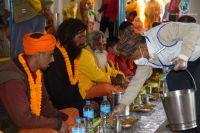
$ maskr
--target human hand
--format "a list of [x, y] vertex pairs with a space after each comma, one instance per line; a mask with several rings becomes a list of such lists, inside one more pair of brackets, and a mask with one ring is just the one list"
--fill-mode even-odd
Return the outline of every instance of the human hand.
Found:
[[125, 84], [129, 84], [130, 82], [130, 80], [126, 77], [124, 78]]
[[121, 103], [115, 107], [111, 114], [111, 118], [113, 118], [119, 116], [124, 110], [126, 106], [125, 104], [121, 104]]
[[67, 121], [69, 116], [66, 114], [62, 112], [61, 113], [61, 117], [63, 121]]
[[127, 88], [130, 82], [130, 81], [126, 76], [124, 79], [125, 83], [123, 84], [123, 88]]
[[99, 108], [99, 104], [96, 102], [92, 100], [91, 102], [91, 106], [92, 106], [94, 110], [98, 110]]
[[174, 67], [175, 72], [176, 71], [181, 70], [186, 70], [187, 68], [187, 61], [185, 61], [185, 60], [178, 57], [176, 58], [173, 60], [172, 59], [172, 64], [176, 65]]
[[60, 127], [59, 133], [68, 133], [68, 128], [66, 124], [64, 123], [66, 122], [62, 122], [61, 129]]
[[117, 45], [115, 45], [112, 50], [115, 55], [115, 56], [119, 56], [120, 54], [120, 53], [117, 49]]
[[117, 85], [123, 85], [125, 81], [124, 80], [123, 75], [119, 74], [117, 74], [116, 77], [111, 77], [111, 83]]

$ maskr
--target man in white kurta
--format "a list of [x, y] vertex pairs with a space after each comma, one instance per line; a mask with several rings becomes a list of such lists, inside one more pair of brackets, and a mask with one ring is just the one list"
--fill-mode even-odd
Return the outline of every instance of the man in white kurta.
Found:
[[168, 22], [170, 23], [160, 25], [151, 29], [151, 30], [145, 32], [143, 36], [135, 34], [134, 35], [130, 34], [122, 39], [118, 46], [118, 49], [121, 54], [128, 58], [132, 58], [138, 66], [136, 71], [136, 75], [132, 79], [126, 90], [126, 91], [120, 103], [114, 110], [112, 113], [113, 116], [118, 115], [124, 110], [125, 106], [133, 102], [140, 90], [146, 80], [151, 76], [152, 72], [152, 68], [162, 68], [167, 67], [174, 66], [174, 70], [169, 73], [170, 77], [167, 77], [167, 82], [169, 87], [171, 86], [174, 90], [183, 89], [182, 86], [187, 84], [177, 85], [177, 83], [173, 83], [170, 79], [175, 79], [180, 81], [185, 80], [179, 77], [186, 77], [185, 79], [188, 80], [186, 75], [184, 74], [180, 75], [180, 73], [186, 73], [182, 71], [188, 69], [196, 80], [198, 92], [197, 90], [196, 95], [196, 99], [197, 113], [198, 121], [200, 121], [200, 112], [198, 108], [200, 107], [200, 85], [199, 81], [200, 76], [200, 72], [198, 72], [198, 68], [200, 71], [200, 25], [196, 24], [179, 23], [175, 22]]

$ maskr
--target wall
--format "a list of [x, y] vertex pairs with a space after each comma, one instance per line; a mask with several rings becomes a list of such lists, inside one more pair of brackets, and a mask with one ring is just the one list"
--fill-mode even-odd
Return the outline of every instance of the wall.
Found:
[[196, 22], [200, 24], [200, 7], [199, 9], [200, 4], [200, 0], [189, 0], [190, 4], [190, 10], [188, 15], [190, 15], [194, 17], [196, 17], [194, 18], [198, 21]]
[[5, 8], [8, 9], [9, 9], [9, 0], [5, 0]]
[[[200, 4], [200, 0], [189, 0], [191, 8], [190, 6], [189, 16], [190, 15], [196, 18], [198, 23], [200, 23], [200, 10], [199, 6]], [[55, 0], [55, 3], [53, 8], [54, 12], [55, 13], [59, 13], [58, 22], [58, 24], [62, 22], [62, 7], [63, 3], [68, 1], [70, 0]], [[5, 0], [6, 8], [9, 9], [9, 1], [11, 0]], [[100, 5], [100, 1], [102, 0], [96, 0], [97, 9], [99, 9]], [[81, 0], [77, 0], [79, 1]]]

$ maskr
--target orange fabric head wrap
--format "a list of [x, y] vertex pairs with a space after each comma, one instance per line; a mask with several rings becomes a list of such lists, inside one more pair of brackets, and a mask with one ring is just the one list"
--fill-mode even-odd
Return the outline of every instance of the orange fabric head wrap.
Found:
[[[27, 55], [33, 55], [39, 52], [48, 52], [54, 50], [56, 44], [56, 40], [54, 36], [50, 34], [46, 34], [38, 32], [34, 33], [30, 33], [25, 35], [23, 39], [23, 43], [24, 53]], [[33, 34], [38, 34], [36, 33], [41, 34], [43, 34], [39, 37], [33, 38]]]

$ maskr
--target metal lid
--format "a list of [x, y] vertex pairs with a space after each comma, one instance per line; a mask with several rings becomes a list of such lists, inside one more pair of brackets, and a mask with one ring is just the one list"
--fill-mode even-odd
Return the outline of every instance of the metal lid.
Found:
[[116, 94], [116, 92], [112, 92], [112, 94]]
[[115, 92], [118, 94], [123, 94], [125, 92]]

